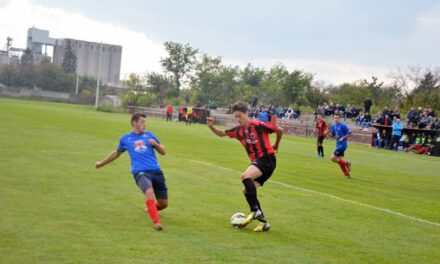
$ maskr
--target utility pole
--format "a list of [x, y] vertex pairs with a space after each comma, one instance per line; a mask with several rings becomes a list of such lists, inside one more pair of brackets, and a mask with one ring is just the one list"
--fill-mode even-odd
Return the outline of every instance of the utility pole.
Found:
[[77, 72], [77, 74], [76, 78], [77, 76], [76, 81], [76, 95], [78, 95], [79, 90], [78, 92], [79, 88], [79, 75]]
[[98, 66], [97, 83], [96, 95], [95, 102], [95, 108], [98, 108], [99, 104], [99, 90], [100, 76], [101, 64], [102, 46], [102, 40], [99, 47], [99, 53]]

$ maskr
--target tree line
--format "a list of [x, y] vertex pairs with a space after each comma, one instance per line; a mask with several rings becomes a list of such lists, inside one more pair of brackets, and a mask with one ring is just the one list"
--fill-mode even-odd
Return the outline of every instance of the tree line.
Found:
[[371, 98], [375, 107], [395, 106], [405, 110], [412, 106], [431, 107], [440, 111], [440, 68], [426, 68], [419, 66], [411, 66], [406, 70], [397, 70], [390, 73], [391, 83], [385, 84], [376, 77], [335, 85], [317, 81], [314, 73], [298, 70], [289, 71], [281, 62], [273, 66], [268, 70], [248, 64], [242, 68], [236, 66], [224, 64], [221, 57], [213, 57], [190, 46], [174, 42], [167, 42], [163, 45], [168, 55], [160, 60], [164, 72], [149, 72], [143, 75], [131, 74], [127, 82], [128, 89], [123, 100], [125, 104], [144, 105], [158, 105], [168, 103], [175, 105], [195, 105], [204, 106], [214, 101], [218, 106], [225, 107], [238, 100], [249, 102], [255, 97], [259, 99], [258, 103], [277, 106], [309, 106], [313, 108], [325, 102], [361, 106], [366, 98]]
[[[376, 77], [335, 85], [317, 81], [315, 73], [299, 70], [288, 70], [285, 65], [278, 63], [267, 69], [248, 64], [244, 67], [224, 64], [221, 57], [213, 57], [186, 44], [165, 41], [164, 45], [167, 55], [160, 60], [163, 72], [132, 73], [122, 83], [126, 89], [121, 95], [124, 105], [149, 106], [157, 106], [166, 104], [204, 106], [210, 104], [225, 107], [238, 100], [249, 102], [254, 98], [258, 98], [258, 103], [277, 106], [315, 107], [325, 102], [361, 106], [366, 98], [371, 98], [375, 107], [396, 106], [404, 110], [412, 106], [431, 107], [440, 111], [440, 68], [429, 68], [418, 66], [412, 66], [405, 70], [397, 70], [389, 74], [393, 82], [385, 84]], [[48, 91], [73, 92], [75, 88], [75, 76], [77, 59], [68, 39], [64, 48], [64, 58], [61, 66], [53, 64], [46, 60], [35, 64], [32, 53], [27, 49], [23, 54], [19, 64], [8, 64], [0, 67], [0, 83], [7, 86], [18, 87], [38, 87]], [[93, 94], [97, 81], [89, 77], [80, 77], [80, 90], [85, 94]]]

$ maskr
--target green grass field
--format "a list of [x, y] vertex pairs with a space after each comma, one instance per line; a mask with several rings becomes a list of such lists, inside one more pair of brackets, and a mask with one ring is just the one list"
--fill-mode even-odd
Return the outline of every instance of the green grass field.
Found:
[[104, 113], [83, 106], [4, 99], [0, 99], [0, 263], [440, 263], [440, 158], [376, 150], [362, 145], [350, 144], [346, 157], [353, 162], [352, 179], [344, 178], [338, 166], [328, 160], [335, 142], [325, 141], [326, 159], [320, 159], [315, 156], [314, 139], [286, 136], [282, 139], [276, 173], [259, 191], [260, 201], [272, 228], [268, 233], [252, 233], [254, 225], [242, 230], [233, 229], [228, 222], [234, 212], [247, 212], [247, 205], [241, 192], [242, 186], [239, 176], [249, 162], [241, 145], [235, 140], [215, 137], [205, 125], [186, 126], [182, 123], [168, 122], [158, 119], [147, 119], [147, 128], [156, 134], [167, 149], [167, 155], [159, 157], [169, 187], [170, 207], [160, 213], [165, 229], [161, 232], [154, 231], [150, 219], [144, 211], [144, 199], [129, 172], [128, 154], [99, 170], [94, 169], [95, 162], [102, 159], [116, 148], [120, 136], [130, 130], [129, 115]]

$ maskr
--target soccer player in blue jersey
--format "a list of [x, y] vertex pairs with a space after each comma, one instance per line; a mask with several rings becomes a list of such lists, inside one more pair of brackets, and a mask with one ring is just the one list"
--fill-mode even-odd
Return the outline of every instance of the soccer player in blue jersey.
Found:
[[142, 113], [134, 113], [131, 118], [132, 132], [126, 134], [121, 137], [118, 147], [107, 157], [103, 161], [96, 162], [95, 166], [97, 169], [104, 166], [118, 158], [126, 150], [129, 154], [131, 162], [131, 171], [138, 186], [145, 196], [146, 200], [146, 210], [149, 214], [154, 224], [154, 228], [159, 231], [163, 229], [159, 219], [158, 210], [165, 209], [168, 205], [168, 199], [167, 188], [164, 176], [156, 158], [155, 150], [162, 155], [166, 154], [165, 148], [151, 131], [145, 131], [145, 121], [146, 115]]
[[340, 121], [340, 117], [339, 113], [334, 113], [334, 120], [335, 122], [332, 126], [331, 134], [334, 138], [336, 135], [336, 149], [332, 157], [332, 161], [338, 163], [345, 176], [350, 179], [351, 162], [343, 160], [345, 150], [347, 149], [347, 138], [351, 136], [352, 132], [347, 125]]

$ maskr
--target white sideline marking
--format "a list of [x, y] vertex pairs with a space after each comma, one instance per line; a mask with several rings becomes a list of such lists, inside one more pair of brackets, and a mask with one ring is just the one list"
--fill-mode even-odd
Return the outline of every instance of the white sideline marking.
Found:
[[[423, 223], [429, 224], [440, 227], [440, 223], [430, 221], [409, 215], [404, 214], [399, 212], [388, 209], [366, 204], [359, 202], [346, 199], [333, 195], [305, 188], [287, 184], [273, 180], [269, 180], [269, 182], [277, 184], [286, 187], [294, 189], [301, 191], [315, 194], [321, 196], [337, 200], [372, 209], [398, 216]], [[236, 170], [221, 166], [206, 162], [198, 161], [199, 160], [185, 159], [193, 162], [206, 165], [223, 169], [223, 170], [227, 170], [239, 173], [242, 173]]]

